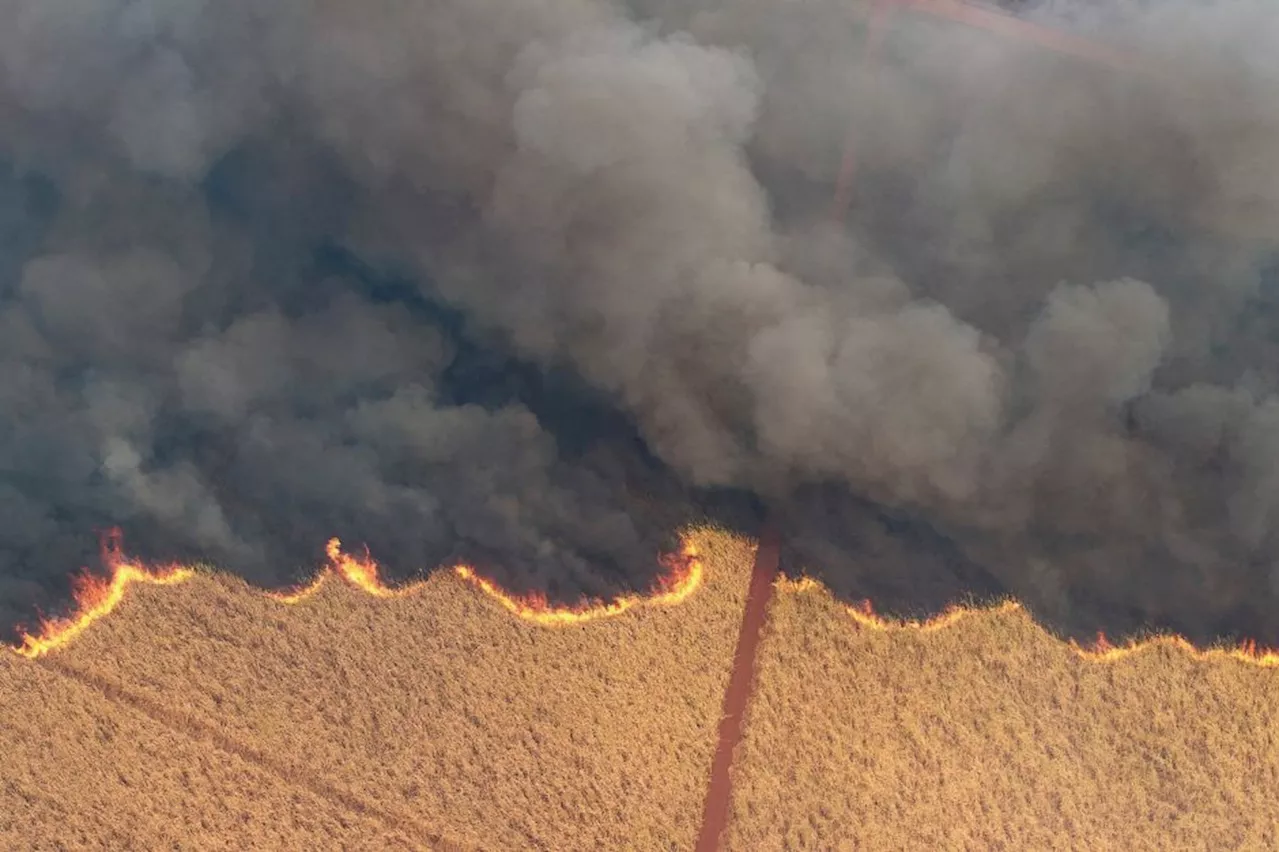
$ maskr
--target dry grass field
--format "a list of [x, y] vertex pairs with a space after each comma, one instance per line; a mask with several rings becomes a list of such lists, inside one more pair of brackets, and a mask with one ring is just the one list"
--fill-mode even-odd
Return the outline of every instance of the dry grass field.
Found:
[[1229, 659], [1197, 660], [1180, 649], [1158, 645], [1110, 663], [1084, 659], [1041, 629], [1020, 609], [974, 614], [938, 631], [866, 629], [824, 590], [784, 590], [773, 601], [758, 662], [758, 678], [743, 742], [736, 756], [733, 812], [725, 848], [736, 850], [820, 849], [901, 850], [927, 849], [1274, 850], [1277, 845], [1277, 671]]
[[647, 606], [580, 626], [550, 628], [527, 624], [451, 572], [438, 572], [413, 596], [383, 601], [333, 581], [299, 604], [286, 605], [227, 577], [204, 574], [174, 587], [132, 586], [121, 606], [66, 647], [35, 661], [0, 654], [0, 848], [271, 848], [687, 849], [693, 846], [754, 547], [736, 538], [698, 534], [706, 572], [706, 585], [679, 607]]
[[0, 847], [7, 850], [154, 849], [190, 848], [239, 850], [298, 848], [303, 837], [315, 848], [413, 849], [414, 844], [405, 832], [376, 818], [333, 805], [323, 789], [313, 789], [302, 779], [291, 779], [238, 750], [219, 747], [214, 731], [171, 724], [180, 714], [153, 714], [47, 667], [5, 653], [0, 656], [0, 744], [5, 761], [0, 776]]
[[[706, 584], [678, 607], [645, 606], [582, 625], [549, 628], [528, 623], [452, 572], [438, 572], [410, 597], [382, 600], [332, 580], [304, 600], [289, 606], [226, 576], [204, 573], [174, 586], [132, 586], [119, 607], [68, 645], [36, 660], [0, 653], [0, 849], [692, 849], [754, 548], [739, 538], [699, 532]], [[1162, 645], [1108, 664], [1083, 659], [1016, 610], [972, 615], [936, 632], [867, 629], [822, 590], [798, 591], [784, 584], [771, 605], [744, 742], [736, 755], [732, 817], [725, 849], [1274, 849], [1277, 841], [1277, 672], [1228, 659], [1204, 661]]]

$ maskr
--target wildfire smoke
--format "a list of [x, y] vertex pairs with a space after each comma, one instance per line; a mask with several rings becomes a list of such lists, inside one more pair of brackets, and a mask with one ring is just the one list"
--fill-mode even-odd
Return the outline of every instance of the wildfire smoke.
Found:
[[[1078, 637], [1158, 627], [1207, 646], [1223, 635], [1275, 644], [1276, 545], [1275, 6], [1252, 1], [1082, 4], [1069, 27], [1115, 44], [1111, 51], [950, 1], [804, 4], [554, 0], [520, 9], [487, 0], [177, 4], [1, 1], [0, 188], [0, 632], [67, 601], [67, 571], [89, 559], [92, 529], [120, 526], [146, 563], [215, 564], [262, 588], [281, 588], [329, 537], [369, 542], [388, 577], [426, 566], [481, 565], [493, 586], [624, 607], [659, 581], [652, 554], [672, 547], [671, 531], [723, 517], [706, 509], [711, 495], [767, 507], [793, 549], [839, 593], [866, 585], [883, 602], [935, 587], [1015, 598]], [[328, 572], [381, 597], [396, 594], [366, 556], [332, 556]], [[837, 176], [848, 216], [828, 222], [819, 213]], [[1131, 55], [1168, 71], [1133, 75]]]

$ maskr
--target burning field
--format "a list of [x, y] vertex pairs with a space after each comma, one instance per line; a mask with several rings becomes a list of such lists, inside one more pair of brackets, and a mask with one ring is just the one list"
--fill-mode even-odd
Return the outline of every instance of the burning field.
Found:
[[663, 571], [651, 554], [676, 547], [675, 530], [708, 521], [754, 535], [765, 514], [777, 518], [789, 560], [806, 563], [844, 600], [870, 597], [904, 611], [935, 610], [967, 594], [1016, 598], [1056, 629], [1076, 637], [1170, 630], [1197, 642], [1277, 639], [1275, 6], [1254, 1], [1144, 5], [1089, 0], [1055, 30], [1048, 6], [1018, 18], [946, 2], [666, 4], [555, 0], [512, 12], [506, 2], [198, 4], [0, 0], [0, 166], [0, 634], [17, 641], [41, 613], [65, 610], [79, 568], [108, 573], [96, 555], [98, 530], [122, 529], [129, 551], [151, 563], [212, 564], [276, 592], [303, 582], [330, 538], [375, 558], [393, 583], [440, 565], [468, 564], [507, 590], [560, 603], [645, 595]]
[[[0, 0], [0, 637], [15, 759], [2, 829], [21, 839], [29, 819], [73, 847], [99, 829], [148, 845], [185, 837], [359, 837], [364, 844], [677, 848], [696, 837], [707, 766], [727, 784], [731, 751], [712, 762], [720, 698], [723, 735], [749, 710], [730, 837], [735, 844], [814, 843], [857, 826], [888, 844], [1127, 844], [1221, 828], [1244, 845], [1270, 838], [1257, 803], [1274, 792], [1273, 724], [1278, 568], [1278, 7], [1261, 0], [1052, 0], [981, 5], [950, 0], [716, 1], [294, 0]], [[763, 531], [783, 572], [829, 589], [774, 599], [755, 704], [732, 656], [739, 623], [760, 627], [769, 593], [746, 596], [748, 541]], [[206, 818], [169, 804], [181, 791], [227, 805]], [[955, 808], [976, 816], [952, 837], [929, 820]], [[985, 615], [953, 609], [970, 599], [1016, 601]], [[922, 620], [901, 631], [862, 603]], [[814, 803], [831, 786], [840, 813]], [[865, 758], [872, 733], [890, 752]], [[290, 818], [262, 823], [285, 800]]]
[[[513, 849], [690, 849], [700, 832], [712, 755], [755, 547], [741, 537], [693, 530], [652, 594], [568, 609], [514, 597], [465, 568], [394, 588], [380, 583], [377, 566], [330, 546], [330, 562], [312, 583], [291, 592], [265, 595], [226, 573], [139, 565], [113, 550], [116, 583], [81, 588], [79, 608], [0, 657], [0, 744], [8, 757], [0, 795], [0, 842], [8, 848], [215, 846]], [[1053, 637], [1015, 604], [951, 611], [927, 622], [901, 623], [838, 601], [813, 580], [779, 579], [775, 582], [742, 741], [733, 757], [731, 812], [719, 849], [1065, 848], [1269, 848], [1277, 842], [1277, 682], [1275, 653], [1196, 648], [1163, 638], [1124, 649], [1078, 645]]]
[[759, 657], [745, 739], [736, 756], [733, 811], [724, 848], [738, 850], [789, 849], [1272, 849], [1277, 845], [1280, 700], [1275, 657], [1224, 650], [1207, 658], [1171, 641], [1154, 642], [1128, 653], [1088, 652], [1052, 637], [1015, 604], [972, 610], [924, 625], [893, 623], [845, 606], [813, 583], [782, 582], [775, 595]]
[[0, 663], [0, 723], [7, 765], [0, 787], [0, 843], [5, 848], [105, 845], [117, 848], [220, 847], [323, 848], [327, 846], [506, 849], [689, 848], [693, 844], [752, 553], [750, 543], [727, 535], [699, 531], [686, 540], [701, 555], [683, 566], [697, 570], [696, 592], [678, 603], [662, 591], [620, 613], [589, 609], [510, 611], [510, 604], [454, 573], [442, 572], [394, 599], [372, 595], [352, 582], [329, 582], [291, 606], [226, 575], [198, 572], [171, 586], [134, 584], [112, 614], [95, 622], [73, 641], [32, 661], [7, 652]]

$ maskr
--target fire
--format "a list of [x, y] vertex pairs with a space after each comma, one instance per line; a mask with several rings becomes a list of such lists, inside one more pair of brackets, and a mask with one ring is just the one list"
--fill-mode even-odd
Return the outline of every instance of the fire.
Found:
[[[94, 623], [108, 615], [121, 603], [130, 584], [177, 585], [196, 575], [194, 568], [176, 565], [149, 567], [128, 558], [122, 551], [120, 530], [111, 530], [102, 540], [102, 559], [110, 572], [107, 579], [84, 575], [76, 581], [72, 614], [60, 618], [44, 619], [36, 633], [24, 633], [14, 652], [35, 659], [70, 644]], [[576, 624], [623, 613], [642, 604], [675, 605], [688, 599], [703, 582], [704, 567], [695, 547], [687, 538], [680, 555], [662, 560], [669, 571], [659, 578], [653, 596], [626, 596], [611, 602], [592, 602], [575, 607], [553, 607], [541, 596], [512, 596], [495, 583], [478, 575], [470, 566], [460, 565], [454, 568], [455, 574], [497, 600], [503, 607], [521, 619], [543, 626]], [[379, 576], [379, 567], [366, 550], [360, 557], [343, 553], [339, 539], [333, 537], [326, 546], [327, 563], [310, 583], [286, 592], [268, 592], [270, 598], [286, 604], [296, 604], [315, 594], [332, 576], [365, 593], [382, 600], [413, 595], [425, 585], [424, 580], [400, 586], [387, 586]]]
[[180, 566], [165, 566], [155, 569], [150, 569], [128, 560], [121, 551], [120, 530], [111, 530], [104, 536], [102, 544], [103, 561], [111, 570], [110, 577], [105, 579], [84, 575], [76, 581], [74, 590], [75, 612], [68, 617], [44, 620], [36, 634], [24, 633], [20, 644], [14, 648], [17, 653], [28, 658], [35, 658], [69, 644], [95, 622], [109, 614], [122, 601], [129, 586], [136, 583], [159, 585], [176, 585], [189, 579], [196, 573], [192, 569]]
[[988, 608], [975, 608], [953, 605], [936, 615], [923, 621], [912, 619], [897, 620], [881, 616], [874, 611], [870, 600], [863, 600], [860, 604], [846, 607], [847, 611], [859, 625], [873, 630], [884, 631], [899, 629], [912, 629], [927, 633], [944, 629], [967, 617], [979, 614], [1011, 612], [1022, 608], [1016, 601], [1004, 601]]
[[[1249, 641], [1235, 647], [1198, 648], [1180, 635], [1159, 635], [1131, 640], [1120, 646], [1113, 645], [1100, 632], [1094, 643], [1085, 647], [1070, 639], [1066, 643], [1074, 653], [1086, 660], [1104, 663], [1113, 662], [1160, 645], [1174, 647], [1198, 660], [1229, 659], [1266, 668], [1280, 668], [1280, 655], [1273, 649], [1259, 648], [1255, 642]], [[953, 605], [937, 615], [925, 620], [887, 618], [876, 613], [868, 599], [857, 604], [845, 606], [846, 611], [860, 627], [877, 631], [912, 630], [928, 633], [948, 627], [965, 618], [1025, 610], [1021, 604], [1013, 600], [1006, 600], [987, 606], [973, 606]], [[821, 583], [808, 576], [797, 579], [779, 579], [778, 586], [781, 591], [796, 593], [825, 589]]]
[[331, 538], [326, 545], [327, 565], [310, 583], [291, 591], [269, 593], [274, 599], [287, 604], [295, 604], [309, 597], [319, 590], [330, 576], [336, 576], [349, 585], [374, 597], [385, 599], [403, 597], [413, 594], [423, 585], [422, 581], [398, 587], [387, 586], [379, 579], [379, 567], [366, 550], [362, 558], [343, 553], [339, 538]]
[[457, 575], [494, 599], [505, 609], [520, 619], [542, 626], [567, 626], [621, 614], [641, 604], [667, 606], [678, 604], [688, 599], [704, 581], [704, 567], [696, 547], [686, 541], [680, 556], [664, 560], [670, 572], [659, 579], [657, 587], [650, 596], [624, 596], [610, 602], [596, 601], [574, 607], [553, 607], [540, 595], [516, 596], [510, 595], [494, 582], [477, 574], [469, 565], [457, 565], [454, 570]]
[[1217, 647], [1205, 649], [1197, 648], [1183, 637], [1175, 635], [1159, 635], [1144, 639], [1131, 640], [1122, 646], [1112, 645], [1100, 632], [1092, 646], [1081, 646], [1072, 640], [1068, 643], [1074, 652], [1084, 658], [1099, 662], [1112, 662], [1158, 645], [1165, 645], [1179, 649], [1197, 659], [1231, 659], [1262, 667], [1275, 668], [1280, 666], [1280, 657], [1275, 649], [1259, 649], [1255, 641], [1246, 641], [1235, 647]]

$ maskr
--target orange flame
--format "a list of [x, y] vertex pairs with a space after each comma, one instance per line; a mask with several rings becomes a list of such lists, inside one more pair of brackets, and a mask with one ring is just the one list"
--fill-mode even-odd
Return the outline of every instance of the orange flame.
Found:
[[[70, 644], [94, 623], [112, 612], [122, 602], [129, 586], [136, 583], [167, 586], [179, 584], [195, 576], [195, 569], [176, 565], [148, 567], [129, 559], [122, 552], [120, 530], [110, 530], [103, 539], [102, 560], [111, 572], [105, 580], [84, 574], [75, 582], [73, 613], [61, 618], [44, 619], [36, 633], [23, 633], [20, 643], [12, 648], [17, 654], [34, 659]], [[495, 583], [476, 574], [470, 566], [458, 565], [454, 573], [499, 601], [503, 607], [522, 619], [543, 626], [572, 624], [620, 614], [642, 604], [674, 605], [687, 599], [702, 584], [704, 568], [695, 547], [686, 540], [681, 555], [662, 560], [669, 570], [659, 578], [656, 591], [651, 597], [629, 596], [608, 603], [594, 602], [576, 607], [551, 607], [544, 597], [534, 595], [523, 597], [509, 595]], [[381, 582], [379, 567], [366, 550], [362, 557], [343, 553], [339, 539], [333, 538], [326, 545], [327, 564], [310, 583], [289, 591], [266, 593], [274, 600], [293, 605], [313, 595], [334, 575], [350, 586], [378, 599], [400, 598], [416, 593], [426, 584], [422, 581], [394, 587]]]
[[1100, 631], [1092, 646], [1081, 646], [1072, 640], [1068, 643], [1074, 652], [1084, 658], [1099, 662], [1112, 662], [1137, 653], [1158, 645], [1164, 645], [1176, 648], [1198, 659], [1231, 659], [1261, 667], [1274, 668], [1280, 666], [1280, 655], [1273, 649], [1259, 649], [1256, 642], [1248, 640], [1235, 647], [1214, 647], [1206, 649], [1198, 648], [1180, 635], [1158, 635], [1142, 639], [1133, 639], [1120, 646], [1112, 645]]
[[455, 566], [455, 573], [494, 599], [504, 608], [521, 619], [542, 626], [567, 626], [621, 614], [639, 605], [676, 605], [688, 599], [704, 581], [704, 567], [696, 548], [686, 541], [679, 557], [664, 559], [670, 571], [659, 579], [658, 586], [650, 596], [623, 596], [611, 602], [595, 601], [575, 607], [552, 607], [542, 595], [511, 596], [494, 582], [477, 574], [469, 565]]
[[311, 596], [321, 588], [329, 577], [335, 575], [351, 586], [377, 598], [387, 599], [407, 596], [416, 592], [423, 585], [421, 581], [398, 587], [387, 586], [379, 579], [379, 568], [366, 549], [363, 557], [356, 557], [343, 553], [339, 538], [331, 538], [326, 545], [327, 565], [310, 583], [290, 591], [267, 593], [274, 599], [287, 604], [295, 604]]
[[107, 580], [83, 574], [75, 583], [74, 596], [76, 610], [74, 614], [63, 618], [45, 619], [36, 634], [24, 633], [20, 644], [13, 649], [19, 654], [33, 659], [69, 644], [95, 622], [110, 613], [122, 600], [128, 587], [132, 584], [175, 585], [191, 578], [195, 572], [189, 568], [178, 566], [163, 566], [153, 570], [129, 561], [121, 551], [119, 530], [113, 529], [104, 536], [102, 544], [103, 561], [112, 571]]
[[[1200, 660], [1231, 659], [1265, 668], [1277, 668], [1280, 664], [1280, 655], [1273, 649], [1259, 649], [1256, 642], [1248, 641], [1236, 647], [1198, 648], [1180, 635], [1158, 635], [1129, 641], [1118, 647], [1111, 644], [1101, 632], [1091, 646], [1083, 646], [1070, 639], [1066, 643], [1079, 657], [1095, 662], [1112, 662], [1160, 645], [1171, 646]], [[1024, 610], [1021, 604], [1013, 600], [1007, 600], [983, 607], [952, 605], [937, 615], [925, 620], [887, 618], [876, 613], [868, 599], [858, 604], [848, 605], [844, 608], [860, 627], [877, 631], [914, 630], [927, 633], [948, 627], [965, 618]], [[798, 579], [779, 579], [778, 586], [781, 591], [802, 592], [823, 589], [823, 585], [809, 576]]]

